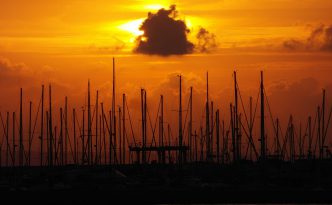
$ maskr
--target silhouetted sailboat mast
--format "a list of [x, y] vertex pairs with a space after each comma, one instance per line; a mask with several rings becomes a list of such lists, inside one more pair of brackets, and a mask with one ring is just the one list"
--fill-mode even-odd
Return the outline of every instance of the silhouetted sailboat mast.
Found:
[[[155, 122], [151, 120], [147, 100], [147, 91], [142, 87], [140, 95], [140, 126], [141, 140], [140, 144], [136, 142], [134, 126], [127, 103], [127, 97], [125, 93], [122, 94], [122, 101], [121, 105], [116, 105], [116, 88], [115, 61], [113, 57], [112, 78], [112, 98], [111, 109], [105, 113], [104, 103], [100, 101], [100, 92], [96, 91], [95, 105], [91, 104], [91, 94], [90, 79], [88, 83], [86, 103], [82, 108], [82, 115], [77, 116], [75, 108], [72, 109], [72, 120], [68, 114], [69, 105], [67, 96], [65, 96], [64, 106], [59, 108], [59, 117], [53, 116], [53, 108], [57, 108], [52, 102], [52, 88], [49, 84], [49, 105], [46, 111], [44, 106], [45, 100], [44, 85], [41, 86], [41, 96], [34, 120], [34, 104], [31, 100], [25, 107], [23, 103], [23, 88], [20, 89], [19, 117], [17, 122], [15, 111], [12, 115], [13, 120], [10, 120], [10, 113], [6, 112], [5, 120], [1, 115], [3, 134], [0, 149], [1, 153], [0, 158], [0, 166], [4, 157], [6, 166], [36, 166], [63, 166], [73, 163], [77, 165], [112, 165], [134, 163], [148, 164], [156, 159], [160, 164], [173, 163], [183, 164], [197, 162], [219, 163], [240, 162], [244, 160], [258, 160], [265, 161], [270, 159], [287, 160], [291, 162], [298, 160], [312, 160], [317, 157], [321, 160], [330, 159], [332, 155], [327, 145], [332, 108], [330, 112], [326, 112], [326, 90], [322, 90], [322, 100], [316, 111], [315, 119], [308, 117], [304, 127], [300, 122], [298, 127], [294, 118], [291, 114], [284, 135], [279, 118], [273, 118], [272, 113], [264, 87], [263, 71], [260, 72], [260, 85], [256, 105], [253, 105], [253, 98], [249, 97], [249, 118], [247, 116], [237, 79], [237, 73], [233, 71], [234, 101], [229, 104], [230, 117], [226, 119], [216, 103], [210, 98], [209, 89], [209, 76], [206, 72], [206, 95], [203, 120], [200, 124], [194, 123], [197, 111], [193, 107], [193, 86], [187, 92], [183, 92], [183, 76], [178, 74], [178, 85], [177, 134], [172, 133], [173, 123], [165, 121], [165, 97], [161, 94]], [[254, 138], [256, 139], [254, 127], [259, 127], [259, 134], [260, 153], [256, 150]], [[40, 131], [38, 135], [39, 145], [34, 141], [35, 129], [38, 125]], [[183, 96], [188, 96], [188, 109], [183, 109]], [[260, 123], [255, 123], [256, 110], [260, 113]], [[24, 119], [24, 109], [29, 111]], [[268, 145], [267, 136], [272, 136]], [[273, 131], [267, 131], [270, 125]], [[163, 129], [166, 122], [167, 129]], [[26, 126], [28, 132], [24, 132]], [[167, 118], [172, 119], [168, 114]], [[271, 123], [267, 119], [271, 119]]]

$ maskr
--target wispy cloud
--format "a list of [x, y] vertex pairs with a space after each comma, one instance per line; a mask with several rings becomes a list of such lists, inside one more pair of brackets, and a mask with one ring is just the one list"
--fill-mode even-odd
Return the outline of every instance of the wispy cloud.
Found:
[[288, 50], [297, 51], [320, 51], [331, 52], [332, 50], [332, 25], [329, 26], [321, 25], [312, 30], [310, 35], [304, 40], [294, 39], [290, 39], [283, 42], [283, 47]]

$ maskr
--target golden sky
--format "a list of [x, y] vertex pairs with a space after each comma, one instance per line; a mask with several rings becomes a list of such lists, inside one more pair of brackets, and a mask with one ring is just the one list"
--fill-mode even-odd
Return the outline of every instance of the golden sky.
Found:
[[327, 25], [331, 24], [332, 14], [331, 15], [332, 3], [328, 0], [305, 0], [301, 1], [287, 0], [224, 0], [220, 1], [210, 0], [190, 0], [174, 1], [170, 0], [144, 1], [133, 1], [125, 0], [121, 1], [107, 0], [85, 1], [81, 0], [63, 1], [51, 1], [33, 0], [29, 1], [19, 0], [2, 0], [0, 10], [0, 48], [2, 52], [36, 52], [51, 53], [84, 54], [97, 52], [118, 53], [118, 48], [122, 48], [122, 52], [127, 53], [132, 49], [133, 40], [138, 31], [138, 25], [147, 15], [149, 11], [155, 11], [162, 7], [167, 8], [172, 4], [176, 4], [182, 18], [186, 20], [194, 32], [199, 26], [203, 26], [217, 35], [220, 48], [244, 47], [260, 47], [273, 46], [278, 47], [278, 43], [289, 38], [305, 38], [310, 32], [310, 28], [322, 24]]

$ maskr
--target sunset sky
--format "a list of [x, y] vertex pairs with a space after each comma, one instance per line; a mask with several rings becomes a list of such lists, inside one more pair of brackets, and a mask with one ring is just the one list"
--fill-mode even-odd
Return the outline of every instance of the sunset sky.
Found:
[[[271, 106], [275, 114], [285, 118], [292, 114], [302, 119], [315, 111], [315, 107], [321, 100], [320, 96], [322, 88], [326, 88], [329, 101], [332, 88], [332, 0], [205, 0], [184, 0], [180, 1], [164, 0], [155, 1], [125, 0], [120, 1], [110, 0], [61, 0], [55, 1], [33, 0], [2, 0], [0, 4], [0, 90], [1, 94], [0, 111], [8, 111], [18, 110], [19, 96], [19, 88], [23, 86], [25, 102], [32, 100], [37, 104], [40, 94], [40, 85], [52, 83], [54, 87], [55, 103], [62, 104], [66, 94], [73, 106], [79, 107], [84, 104], [87, 82], [90, 78], [93, 90], [99, 89], [102, 100], [109, 106], [111, 99], [112, 57], [116, 58], [117, 86], [117, 96], [125, 91], [132, 109], [136, 109], [140, 93], [140, 88], [146, 87], [151, 104], [157, 101], [160, 94], [170, 97], [164, 101], [169, 102], [168, 111], [176, 108], [176, 101], [170, 102], [173, 96], [177, 96], [177, 73], [184, 76], [185, 91], [187, 95], [189, 86], [194, 86], [196, 96], [204, 96], [205, 74], [208, 70], [210, 76], [211, 98], [216, 101], [216, 106], [227, 111], [232, 100], [232, 76], [235, 69], [238, 73], [239, 85], [246, 104], [250, 95], [256, 98], [259, 86], [259, 71], [264, 70], [266, 91], [271, 100]], [[215, 36], [216, 46], [204, 53], [195, 51], [191, 54], [164, 56], [139, 54], [133, 52], [137, 43], [135, 39], [143, 33], [138, 28], [150, 12], [155, 13], [162, 8], [168, 9], [174, 3], [178, 12], [178, 18], [184, 21], [189, 29], [188, 40], [194, 44], [198, 43], [196, 37], [198, 30], [202, 27]], [[197, 102], [198, 116], [204, 111], [204, 99], [198, 99]]]

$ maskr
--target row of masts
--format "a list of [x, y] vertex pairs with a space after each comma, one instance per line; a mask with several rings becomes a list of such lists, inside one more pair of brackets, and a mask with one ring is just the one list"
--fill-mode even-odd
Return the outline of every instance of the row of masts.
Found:
[[[182, 85], [182, 76], [179, 74], [178, 133], [174, 138], [172, 130], [174, 123], [166, 122], [164, 115], [164, 95], [160, 96], [156, 121], [152, 122], [148, 108], [147, 91], [142, 88], [140, 108], [141, 112], [140, 123], [141, 133], [135, 132], [125, 93], [122, 97], [122, 105], [116, 106], [115, 62], [113, 58], [113, 84], [111, 109], [106, 112], [103, 102], [99, 102], [99, 92], [96, 90], [95, 105], [92, 105], [91, 99], [90, 80], [88, 83], [87, 102], [82, 108], [81, 115], [74, 107], [71, 112], [68, 107], [68, 98], [65, 97], [64, 106], [59, 108], [59, 118], [55, 118], [52, 97], [52, 86], [48, 86], [48, 106], [45, 107], [45, 86], [42, 84], [41, 97], [37, 111], [33, 113], [33, 103], [29, 101], [28, 132], [28, 137], [24, 134], [23, 111], [23, 89], [20, 90], [19, 120], [16, 112], [0, 114], [3, 133], [0, 146], [0, 166], [64, 166], [69, 164], [90, 166], [95, 165], [108, 165], [137, 163], [144, 164], [152, 162], [154, 157], [160, 164], [173, 163], [181, 164], [194, 162], [223, 163], [238, 162], [244, 160], [256, 160], [263, 161], [273, 158], [273, 159], [294, 161], [298, 159], [324, 159], [331, 158], [331, 153], [327, 144], [328, 132], [332, 110], [331, 108], [326, 122], [326, 93], [323, 89], [322, 104], [317, 109], [314, 120], [309, 116], [304, 130], [295, 128], [293, 116], [291, 114], [285, 133], [282, 133], [279, 118], [274, 119], [264, 88], [263, 71], [261, 75], [259, 93], [255, 106], [251, 96], [249, 100], [249, 114], [245, 109], [237, 79], [236, 72], [233, 73], [234, 83], [234, 102], [229, 105], [230, 118], [228, 122], [225, 118], [226, 110], [215, 109], [214, 103], [209, 96], [209, 77], [207, 72], [206, 77], [205, 125], [194, 125], [193, 114], [193, 86], [189, 89], [188, 109], [183, 112]], [[258, 104], [260, 112], [259, 135], [258, 139], [260, 152], [257, 151], [254, 135], [255, 122]], [[272, 132], [267, 135], [267, 118], [271, 119]], [[38, 135], [39, 143], [39, 150], [36, 145], [35, 135]], [[267, 137], [268, 135], [270, 140], [270, 151]], [[40, 131], [36, 131], [38, 122]], [[136, 135], [141, 135], [141, 139], [137, 138]], [[39, 157], [35, 154], [39, 152]], [[156, 132], [158, 126], [158, 135]]]

